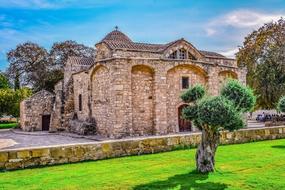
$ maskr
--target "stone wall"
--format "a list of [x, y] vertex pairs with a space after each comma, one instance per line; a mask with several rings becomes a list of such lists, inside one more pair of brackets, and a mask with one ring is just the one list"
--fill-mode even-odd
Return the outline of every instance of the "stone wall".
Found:
[[[74, 92], [74, 111], [77, 115], [79, 120], [84, 121], [88, 120], [89, 112], [89, 92], [88, 87], [89, 75], [85, 72], [84, 71], [74, 75], [73, 74]], [[79, 97], [81, 94], [81, 104], [82, 108], [83, 109], [79, 110]]]
[[179, 132], [178, 124], [178, 120], [180, 116], [178, 114], [178, 107], [184, 104], [180, 97], [180, 96], [183, 92], [187, 90], [182, 88], [182, 83], [181, 78], [184, 77], [188, 77], [189, 79], [189, 87], [191, 87], [197, 84], [200, 84], [206, 87], [207, 87], [207, 79], [206, 72], [197, 67], [189, 65], [181, 65], [173, 68], [167, 71], [167, 115], [168, 131], [169, 133], [174, 132]]
[[139, 65], [132, 68], [131, 84], [132, 92], [132, 127], [134, 135], [152, 135], [154, 132], [154, 100], [153, 102], [154, 96], [154, 74], [150, 67]]
[[[54, 146], [38, 148], [26, 148], [14, 150], [0, 150], [0, 170], [10, 170], [30, 167], [51, 165], [76, 162], [88, 160], [96, 160], [115, 157], [153, 153], [168, 151], [182, 148], [195, 147], [199, 144], [202, 136], [198, 133], [193, 134], [180, 134], [164, 136], [157, 136], [141, 138], [118, 140], [114, 140], [90, 143], [61, 146]], [[228, 144], [243, 143], [255, 141], [285, 138], [285, 126], [279, 126], [281, 127], [276, 127], [253, 129], [246, 129], [233, 132], [221, 132], [221, 144]]]
[[45, 90], [43, 90], [38, 92], [29, 98], [21, 102], [20, 107], [20, 116], [21, 126], [22, 130], [27, 131], [37, 131], [42, 130], [42, 118], [45, 114], [50, 116], [52, 115], [55, 98], [54, 94], [51, 93]]
[[91, 102], [92, 118], [95, 118], [97, 127], [98, 133], [99, 134], [106, 137], [112, 137], [112, 130], [109, 129], [113, 126], [112, 125], [110, 115], [110, 110], [112, 106], [110, 98], [112, 97], [111, 90], [110, 92], [111, 84], [111, 76], [108, 68], [102, 65], [99, 65], [92, 71], [91, 76]]

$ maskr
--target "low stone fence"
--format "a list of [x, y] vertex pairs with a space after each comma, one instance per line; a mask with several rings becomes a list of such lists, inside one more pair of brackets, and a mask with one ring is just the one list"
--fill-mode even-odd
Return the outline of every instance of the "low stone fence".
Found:
[[[139, 138], [116, 140], [69, 145], [53, 146], [33, 148], [25, 148], [5, 150], [0, 150], [0, 170], [10, 170], [23, 168], [57, 164], [70, 163], [88, 160], [96, 160], [108, 158], [132, 155], [137, 155], [161, 152], [197, 146], [201, 139], [201, 133], [195, 133], [193, 134], [181, 134], [162, 136], [145, 137]], [[267, 140], [272, 139], [285, 138], [285, 126], [280, 126], [278, 127], [247, 129], [231, 132], [221, 132], [221, 144], [227, 144], [244, 143], [254, 141]]]

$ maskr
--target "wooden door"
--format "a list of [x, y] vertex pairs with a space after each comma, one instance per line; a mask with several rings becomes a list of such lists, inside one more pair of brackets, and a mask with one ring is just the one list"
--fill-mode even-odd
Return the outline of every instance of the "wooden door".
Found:
[[48, 115], [43, 115], [42, 118], [42, 130], [45, 131], [49, 131], [50, 123], [50, 117], [52, 116]]
[[191, 121], [186, 120], [182, 118], [182, 112], [183, 108], [187, 107], [189, 105], [181, 105], [178, 109], [178, 114], [179, 128], [179, 132], [184, 132], [191, 131]]

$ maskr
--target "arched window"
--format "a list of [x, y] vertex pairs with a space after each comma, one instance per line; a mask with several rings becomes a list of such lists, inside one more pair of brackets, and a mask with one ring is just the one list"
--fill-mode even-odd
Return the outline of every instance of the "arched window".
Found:
[[175, 51], [168, 56], [169, 59], [187, 59], [196, 60], [196, 59], [190, 52], [189, 53], [186, 49], [182, 48], [180, 49], [176, 51]]
[[184, 49], [179, 49], [178, 52], [178, 59], [187, 59], [187, 51]]
[[79, 102], [79, 111], [82, 111], [82, 95], [80, 93], [78, 98]]

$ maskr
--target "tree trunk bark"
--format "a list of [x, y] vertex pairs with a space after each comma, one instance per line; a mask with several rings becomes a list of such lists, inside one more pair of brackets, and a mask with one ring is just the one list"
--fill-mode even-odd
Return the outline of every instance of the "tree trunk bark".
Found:
[[202, 129], [202, 137], [201, 142], [197, 149], [196, 156], [196, 168], [198, 172], [204, 173], [213, 172], [215, 168], [215, 155], [219, 142], [220, 136], [219, 131], [212, 130], [207, 126], [203, 126]]

